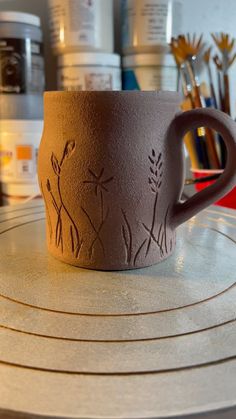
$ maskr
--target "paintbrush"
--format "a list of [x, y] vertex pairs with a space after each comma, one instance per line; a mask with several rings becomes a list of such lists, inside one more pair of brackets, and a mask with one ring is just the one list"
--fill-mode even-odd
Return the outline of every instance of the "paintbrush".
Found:
[[222, 68], [222, 64], [217, 54], [213, 58], [213, 60], [216, 66], [217, 72], [218, 87], [219, 99], [219, 109], [222, 111], [224, 111], [224, 102], [222, 86], [222, 80], [221, 76]]
[[182, 84], [182, 88], [185, 98], [189, 99], [192, 108], [196, 107], [195, 106], [193, 97], [192, 92], [192, 88], [191, 84], [189, 80], [188, 74], [185, 63], [183, 59], [179, 53], [178, 44], [178, 40], [173, 37], [172, 37], [170, 45], [170, 48], [173, 55], [181, 78]]
[[[229, 78], [228, 71], [234, 62], [236, 58], [236, 54], [231, 56], [234, 46], [234, 39], [230, 40], [230, 38], [228, 34], [221, 33], [220, 35], [212, 34], [212, 38], [219, 49], [222, 56], [221, 61], [217, 54], [213, 59], [216, 65], [218, 77], [219, 94], [221, 106], [221, 110], [230, 115], [231, 114], [230, 101], [230, 97]], [[224, 168], [226, 163], [227, 157], [227, 152], [225, 144], [223, 140], [219, 134], [219, 140], [221, 155], [221, 167]]]
[[211, 53], [212, 47], [209, 47], [205, 52], [203, 56], [203, 59], [206, 65], [208, 73], [209, 83], [211, 95], [214, 105], [215, 108], [217, 108], [217, 102], [215, 90], [213, 80], [211, 68], [210, 63]]
[[223, 106], [224, 110], [227, 114], [231, 115], [230, 99], [229, 78], [228, 71], [231, 66], [236, 58], [236, 53], [232, 56], [230, 55], [232, 52], [234, 47], [235, 41], [232, 37], [232, 40], [229, 35], [225, 33], [218, 34], [211, 34], [214, 41], [216, 45], [221, 52], [222, 58], [221, 62], [218, 61], [219, 66], [216, 67], [222, 71], [223, 84], [224, 88], [223, 97], [224, 104]]
[[[184, 111], [195, 108], [194, 99], [192, 93], [192, 87], [188, 75], [186, 67], [184, 62], [178, 54], [178, 41], [174, 38], [171, 39], [170, 48], [172, 53], [175, 59], [176, 65], [177, 66], [182, 83], [182, 88], [185, 99], [181, 105], [182, 110]], [[198, 158], [199, 150], [196, 149], [198, 145], [195, 141], [193, 132], [187, 132], [184, 137], [184, 141], [190, 157], [192, 168], [196, 169], [200, 167], [200, 162]], [[193, 131], [196, 133], [196, 130]]]
[[202, 35], [198, 38], [196, 38], [196, 34], [193, 35], [192, 40], [189, 34], [185, 35], [187, 36], [181, 35], [178, 38], [179, 54], [185, 63], [188, 71], [192, 86], [193, 90], [195, 103], [196, 107], [202, 107], [204, 106], [203, 102], [203, 98], [202, 98], [200, 93], [199, 82], [196, 70], [196, 62], [198, 57], [202, 50], [203, 46], [202, 39]]
[[[201, 53], [204, 45], [202, 41], [202, 34], [198, 39], [194, 33], [192, 39], [188, 33], [187, 36], [181, 35], [178, 38], [178, 46], [180, 51], [179, 54], [184, 62], [186, 63], [194, 93], [194, 97], [195, 107], [204, 107], [205, 105], [203, 97], [201, 96], [200, 87], [199, 81], [196, 69], [196, 64], [197, 60]], [[218, 169], [220, 165], [217, 153], [214, 134], [209, 128], [199, 128], [198, 131], [198, 136], [203, 138], [205, 137], [206, 141], [202, 141], [202, 152], [203, 164], [204, 168], [210, 168], [210, 167]], [[177, 54], [179, 50], [176, 48]], [[207, 151], [205, 149], [207, 145]], [[204, 146], [205, 142], [207, 144]]]

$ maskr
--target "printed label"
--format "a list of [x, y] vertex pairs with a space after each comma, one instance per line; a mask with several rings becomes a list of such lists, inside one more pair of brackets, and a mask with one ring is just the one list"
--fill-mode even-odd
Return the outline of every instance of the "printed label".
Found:
[[140, 18], [143, 23], [140, 28], [140, 43], [143, 44], [154, 45], [158, 43], [163, 44], [171, 41], [168, 38], [168, 17], [169, 7], [170, 3], [154, 2], [144, 2], [140, 9]]
[[58, 70], [58, 86], [60, 90], [75, 90], [79, 91], [84, 90], [95, 90], [99, 91], [103, 90], [121, 90], [121, 78], [120, 69], [112, 68], [107, 68], [103, 67], [102, 69], [91, 67], [82, 68], [74, 67], [69, 67]]
[[177, 91], [177, 69], [173, 67], [141, 67], [134, 70], [129, 70], [123, 71], [123, 90], [136, 90], [153, 91], [157, 90], [168, 91]]
[[[26, 133], [28, 134], [24, 134], [25, 138], [28, 137], [26, 142], [21, 138], [17, 138], [17, 134], [1, 134], [0, 155], [0, 180], [6, 183], [10, 182], [23, 183], [28, 183], [37, 182], [37, 163], [38, 145], [41, 137], [40, 133], [35, 135], [35, 132], [33, 135], [35, 138], [35, 146], [29, 141], [32, 141], [32, 134]], [[27, 144], [28, 139], [29, 143]]]
[[123, 47], [127, 47], [134, 46], [134, 47], [145, 46], [165, 45], [171, 41], [171, 37], [180, 31], [181, 16], [180, 13], [181, 4], [166, 0], [123, 0], [122, 7], [122, 41]]
[[85, 46], [95, 46], [99, 41], [98, 33], [95, 33], [99, 24], [99, 14], [100, 0], [50, 0], [50, 29], [52, 42], [55, 47], [58, 43], [62, 46], [68, 45]]
[[31, 175], [33, 174], [34, 166], [34, 161], [33, 150], [32, 146], [26, 145], [25, 146], [21, 145], [20, 146], [16, 146], [16, 155], [17, 163], [16, 167], [17, 171], [17, 174], [24, 177], [25, 176]]
[[3, 39], [1, 37], [0, 42], [0, 93], [9, 94], [41, 93], [44, 91], [44, 62], [42, 54], [42, 44], [33, 41], [29, 39], [22, 40], [24, 39], [7, 38]]

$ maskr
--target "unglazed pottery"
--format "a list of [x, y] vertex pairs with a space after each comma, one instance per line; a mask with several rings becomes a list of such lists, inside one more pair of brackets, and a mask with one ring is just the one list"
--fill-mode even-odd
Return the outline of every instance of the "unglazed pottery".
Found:
[[[47, 242], [50, 253], [62, 261], [81, 267], [105, 270], [120, 270], [144, 267], [161, 261], [170, 255], [175, 247], [176, 227], [230, 191], [236, 182], [235, 162], [236, 158], [236, 125], [227, 115], [212, 109], [199, 109], [179, 114], [180, 97], [177, 93], [161, 92], [134, 92], [53, 92], [45, 94], [45, 126], [39, 152], [39, 181], [46, 207], [47, 219]], [[183, 135], [189, 130], [200, 126], [208, 126], [219, 132], [224, 139], [228, 150], [227, 166], [223, 174], [216, 183], [183, 203], [180, 201], [184, 180]]]

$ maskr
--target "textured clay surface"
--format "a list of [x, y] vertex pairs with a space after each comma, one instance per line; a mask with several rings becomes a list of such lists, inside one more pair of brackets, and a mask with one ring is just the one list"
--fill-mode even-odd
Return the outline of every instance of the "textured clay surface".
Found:
[[[175, 246], [175, 227], [208, 204], [210, 200], [206, 198], [192, 206], [191, 212], [187, 204], [183, 211], [177, 207], [183, 186], [183, 158], [181, 140], [176, 133], [178, 128], [183, 131], [181, 116], [177, 117], [177, 124], [172, 123], [178, 111], [180, 96], [175, 93], [153, 92], [54, 92], [45, 94], [45, 126], [39, 154], [39, 181], [46, 206], [47, 218], [47, 239], [49, 251], [56, 257], [70, 264], [93, 269], [110, 270], [132, 269], [151, 265], [164, 259], [171, 254]], [[176, 223], [172, 216], [176, 212]], [[193, 125], [199, 119], [194, 117]]]

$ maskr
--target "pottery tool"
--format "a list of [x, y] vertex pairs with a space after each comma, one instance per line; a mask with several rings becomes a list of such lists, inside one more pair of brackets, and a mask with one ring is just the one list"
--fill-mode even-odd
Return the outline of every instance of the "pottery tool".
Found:
[[[196, 103], [193, 95], [192, 86], [190, 78], [188, 69], [186, 65], [186, 55], [180, 46], [180, 36], [178, 39], [172, 38], [170, 46], [176, 62], [178, 68], [181, 76], [182, 82], [183, 93], [185, 97], [185, 100], [182, 104], [182, 109], [186, 111], [187, 110], [196, 108]], [[191, 163], [195, 168], [199, 167], [203, 168], [208, 165], [206, 158], [205, 141], [204, 143], [203, 131], [193, 130], [195, 131], [187, 133], [184, 139], [186, 146], [188, 150], [191, 161]], [[200, 132], [200, 136], [198, 135]]]
[[[201, 107], [205, 107], [204, 98], [201, 96], [199, 80], [196, 69], [196, 64], [202, 51], [204, 45], [202, 39], [202, 35], [197, 38], [195, 33], [192, 38], [188, 33], [187, 36], [181, 35], [176, 39], [172, 39], [171, 45], [171, 49], [175, 57], [179, 57], [181, 61], [181, 67], [185, 66], [187, 70], [191, 85], [191, 91], [192, 100], [194, 104], [193, 108]], [[197, 130], [197, 139], [198, 157], [202, 164], [200, 165], [204, 168], [219, 168], [220, 165], [216, 149], [214, 133], [210, 129], [201, 127], [201, 128]]]
[[235, 60], [236, 58], [236, 54], [232, 55], [231, 54], [234, 48], [235, 40], [230, 38], [229, 34], [223, 33], [217, 34], [211, 34], [214, 41], [216, 45], [221, 53], [222, 58], [220, 64], [219, 58], [216, 59], [218, 63], [217, 67], [222, 73], [224, 92], [223, 91], [224, 105], [224, 110], [227, 114], [231, 115], [230, 102], [229, 76], [228, 73], [229, 69]]
[[[203, 96], [205, 102], [205, 106], [208, 108], [213, 108], [215, 107], [215, 103], [213, 98], [211, 97], [211, 93], [209, 88], [207, 84], [204, 82], [202, 82], [200, 87], [201, 91], [201, 95]], [[217, 164], [215, 168], [214, 166], [215, 169], [220, 169], [221, 167], [221, 150], [220, 141], [222, 141], [224, 140], [219, 139], [219, 134], [217, 134], [216, 139], [216, 141], [214, 138], [214, 142], [217, 154]], [[213, 162], [212, 165], [216, 164], [216, 163]], [[224, 144], [224, 142], [223, 141], [223, 146]]]
[[205, 63], [207, 68], [209, 81], [210, 91], [211, 92], [210, 97], [212, 98], [214, 105], [215, 108], [217, 108], [217, 102], [215, 90], [213, 81], [212, 72], [210, 64], [211, 53], [212, 47], [209, 47], [205, 52], [203, 56], [203, 59]]
[[189, 34], [185, 35], [187, 36], [181, 35], [178, 38], [178, 53], [179, 55], [185, 63], [187, 68], [190, 79], [192, 85], [194, 98], [196, 107], [202, 107], [204, 106], [199, 87], [199, 81], [196, 69], [196, 64], [198, 57], [202, 50], [203, 46], [202, 39], [202, 35], [198, 38], [196, 38], [196, 34], [193, 35], [192, 40]]
[[[193, 169], [198, 169], [200, 166], [198, 155], [196, 148], [196, 143], [193, 131], [189, 131], [184, 137], [184, 141], [191, 161], [191, 165]], [[187, 96], [183, 102], [182, 101], [181, 108], [184, 112], [185, 111], [192, 109], [192, 103], [191, 101]]]
[[185, 180], [185, 184], [186, 186], [193, 185], [199, 183], [203, 183], [211, 181], [216, 180], [220, 177], [221, 174], [217, 173], [218, 174], [215, 174], [199, 178], [191, 179], [193, 178], [188, 178]]
[[[225, 43], [220, 41], [215, 35], [211, 35], [219, 48], [222, 48], [222, 62], [217, 54], [213, 58], [213, 59], [217, 69], [218, 80], [218, 84], [220, 103], [220, 107], [223, 112], [230, 114], [230, 100], [229, 85], [228, 70], [231, 66], [235, 60], [236, 54], [231, 57], [229, 56], [229, 52], [231, 51], [234, 44], [232, 40], [227, 50], [226, 37]], [[221, 159], [221, 168], [225, 167], [227, 155], [226, 154], [226, 147], [220, 135], [218, 135], [219, 140]], [[225, 48], [223, 53], [223, 47]]]
[[188, 75], [185, 63], [180, 53], [179, 54], [178, 44], [178, 40], [173, 37], [172, 37], [170, 45], [171, 51], [174, 57], [182, 82], [182, 88], [184, 96], [184, 97], [190, 101], [192, 110], [195, 106], [194, 101], [192, 93], [192, 88]]
[[201, 94], [204, 99], [205, 105], [208, 108], [215, 108], [215, 102], [211, 95], [210, 87], [209, 87], [207, 83], [203, 82], [202, 82], [200, 86], [200, 88]]
[[213, 60], [216, 66], [217, 72], [218, 91], [219, 97], [219, 109], [223, 111], [224, 111], [224, 101], [222, 87], [222, 81], [221, 76], [222, 68], [222, 64], [220, 60], [218, 55], [215, 55], [213, 58]]
[[[188, 150], [191, 161], [192, 166], [195, 168], [204, 168], [209, 167], [206, 148], [204, 135], [204, 131], [200, 129], [197, 129], [192, 132], [187, 133], [184, 138], [185, 144]], [[186, 67], [185, 56], [179, 48], [179, 39], [172, 38], [170, 46], [173, 54], [181, 76], [182, 82], [183, 93], [185, 97], [185, 101], [183, 102], [181, 107], [184, 111], [196, 108], [196, 104], [192, 92], [192, 86], [190, 82], [188, 71]]]

